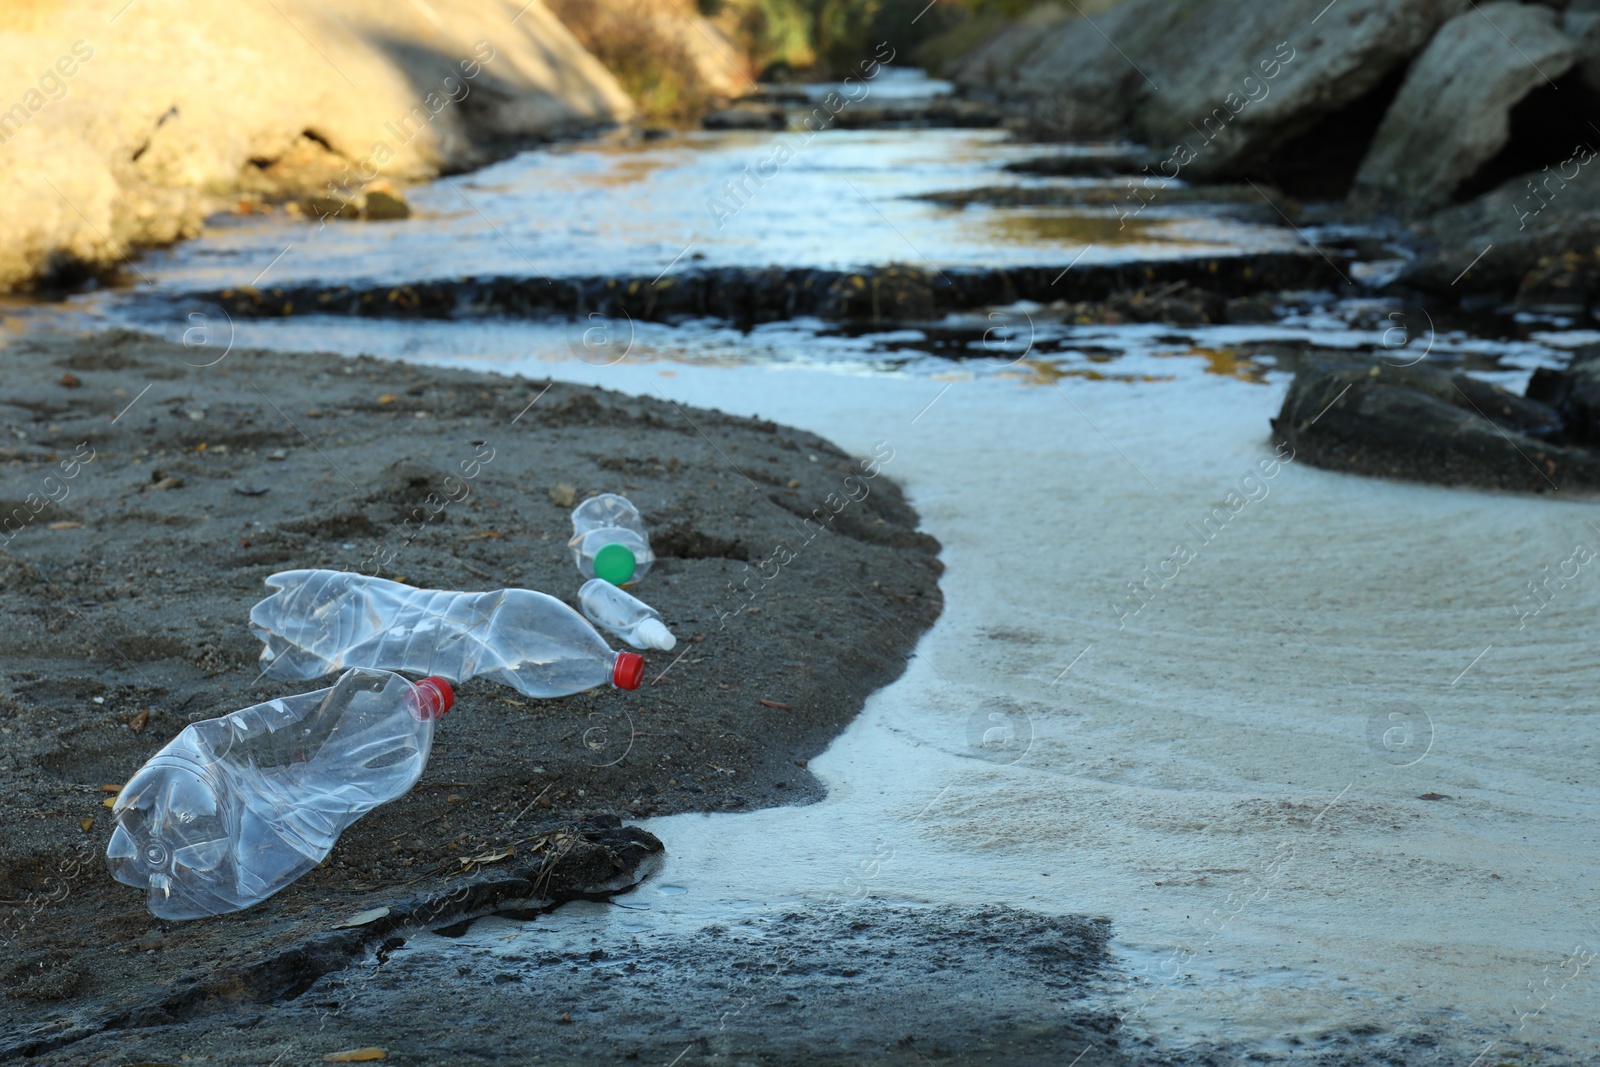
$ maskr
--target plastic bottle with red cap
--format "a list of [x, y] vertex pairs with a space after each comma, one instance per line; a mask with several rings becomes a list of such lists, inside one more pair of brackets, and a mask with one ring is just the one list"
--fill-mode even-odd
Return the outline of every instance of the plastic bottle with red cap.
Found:
[[505, 589], [479, 593], [426, 590], [360, 574], [323, 570], [295, 570], [271, 575], [265, 582], [274, 592], [251, 609], [251, 628], [266, 643], [260, 658], [264, 672], [273, 678], [306, 680], [354, 666], [442, 676], [458, 683], [478, 676], [497, 680], [532, 698], [561, 697], [606, 684], [628, 690], [639, 686], [645, 663], [637, 653], [613, 650], [586, 619], [560, 600], [531, 590]]
[[121, 789], [112, 812], [116, 825], [107, 850], [107, 863], [115, 880], [146, 890], [149, 910], [159, 918], [181, 920], [221, 914], [252, 906], [287, 886], [324, 860], [343, 831], [365, 813], [408, 792], [424, 772], [436, 723], [454, 704], [453, 689], [446, 679], [431, 676], [415, 683], [387, 670], [352, 669], [329, 688], [278, 699], [189, 725], [150, 759]]

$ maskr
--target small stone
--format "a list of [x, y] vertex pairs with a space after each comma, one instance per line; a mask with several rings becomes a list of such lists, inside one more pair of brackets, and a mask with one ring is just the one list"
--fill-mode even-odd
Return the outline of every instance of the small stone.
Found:
[[269, 492], [269, 488], [265, 487], [249, 485], [234, 486], [234, 492], [244, 496], [251, 497], [261, 496]]
[[284, 461], [287, 457], [287, 450], [280, 448], [271, 450], [268, 454], [266, 458], [273, 461]]
[[82, 384], [81, 380], [74, 374], [69, 371], [64, 373], [59, 380], [59, 384], [65, 387], [72, 388], [79, 388]]
[[567, 508], [575, 505], [577, 492], [576, 488], [564, 482], [558, 482], [547, 490], [552, 503], [560, 507]]
[[370, 221], [385, 221], [405, 219], [411, 216], [411, 210], [408, 204], [398, 192], [391, 189], [375, 188], [367, 191], [365, 199], [365, 218]]
[[355, 219], [359, 217], [359, 207], [354, 201], [334, 196], [315, 196], [306, 199], [301, 205], [301, 209], [306, 215], [322, 219], [328, 218]]
[[151, 930], [142, 937], [139, 942], [140, 951], [157, 951], [163, 949], [166, 943], [166, 937], [164, 933], [158, 930]]

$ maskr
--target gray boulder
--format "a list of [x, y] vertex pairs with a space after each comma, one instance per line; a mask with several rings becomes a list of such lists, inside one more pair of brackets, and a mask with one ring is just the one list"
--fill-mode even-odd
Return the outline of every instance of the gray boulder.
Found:
[[1563, 440], [1593, 446], [1600, 445], [1600, 345], [1588, 345], [1575, 351], [1567, 368], [1563, 370], [1540, 368], [1534, 372], [1527, 390], [1528, 398], [1544, 403], [1558, 412], [1565, 425]]
[[1573, 43], [1558, 29], [1556, 13], [1548, 7], [1496, 0], [1459, 15], [1441, 27], [1409, 71], [1399, 93], [1389, 110], [1357, 175], [1355, 197], [1359, 202], [1399, 204], [1413, 210], [1443, 206], [1458, 186], [1493, 158], [1510, 140], [1510, 110], [1533, 89], [1565, 74], [1577, 57]]
[[1600, 93], [1600, 0], [1590, 3], [1576, 3], [1562, 15], [1562, 28], [1565, 34], [1574, 44], [1577, 58], [1575, 65], [1581, 79], [1589, 89]]
[[1251, 0], [1131, 0], [1106, 12], [1068, 19], [1051, 10], [980, 45], [947, 72], [957, 83], [1027, 102], [1038, 125], [1052, 131], [1076, 135], [1133, 132], [1160, 146], [1186, 176], [1223, 177], [1254, 170], [1321, 119], [1360, 99], [1423, 48], [1438, 27], [1468, 8], [1467, 0], [1299, 0], [1271, 3]]
[[1553, 443], [1565, 430], [1560, 415], [1552, 407], [1471, 378], [1425, 367], [1399, 367], [1328, 353], [1304, 358], [1273, 427], [1277, 439], [1293, 448], [1296, 459], [1329, 469], [1430, 483], [1535, 492], [1600, 490], [1600, 452], [1584, 446]]
[[1279, 150], [1327, 116], [1357, 101], [1423, 48], [1439, 26], [1466, 8], [1466, 0], [1349, 0], [1263, 4], [1252, 0], [1203, 0], [1189, 8], [1189, 16], [1165, 34], [1150, 56], [1148, 72], [1161, 89], [1143, 96], [1134, 113], [1138, 127], [1156, 144], [1188, 144], [1196, 156], [1188, 172], [1203, 177], [1233, 176], [1268, 164]]
[[1589, 144], [1575, 146], [1571, 156], [1534, 174], [1519, 176], [1468, 203], [1440, 210], [1424, 226], [1431, 247], [1409, 267], [1401, 281], [1411, 286], [1444, 294], [1491, 293], [1516, 297], [1521, 303], [1584, 303], [1600, 297], [1600, 175], [1599, 134]]
[[1128, 0], [1110, 10], [1079, 16], [1053, 4], [1033, 11], [955, 61], [943, 74], [963, 87], [988, 90], [1014, 100], [1026, 101], [1035, 125], [1060, 135], [1093, 136], [1127, 132], [1135, 100], [1153, 86], [1140, 73], [1165, 34], [1186, 19], [1186, 5], [1168, 0]]

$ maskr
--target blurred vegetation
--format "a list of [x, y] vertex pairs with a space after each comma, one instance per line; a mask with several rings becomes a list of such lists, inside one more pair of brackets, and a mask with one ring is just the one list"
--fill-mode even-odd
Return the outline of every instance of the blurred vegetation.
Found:
[[[698, 0], [701, 13], [709, 17], [745, 47], [757, 71], [774, 76], [791, 72], [804, 76], [841, 75], [871, 53], [878, 42], [888, 42], [900, 56], [913, 56], [924, 43], [951, 36], [955, 51], [976, 43], [1008, 21], [1051, 0], [910, 0]], [[1097, 0], [1082, 7], [1104, 9], [1116, 0]]]
[[684, 118], [706, 107], [710, 94], [698, 75], [696, 65], [681, 42], [660, 30], [661, 20], [671, 20], [676, 14], [669, 0], [546, 0], [546, 5], [587, 49], [605, 65], [648, 118]]
[[912, 0], [699, 0], [700, 9], [746, 49], [756, 71], [771, 76], [793, 73], [801, 77], [840, 76], [870, 54], [881, 41], [895, 49], [898, 63], [928, 67], [936, 72], [939, 66], [978, 44], [1016, 18], [1035, 11], [1053, 20], [1106, 11], [1124, 0]]
[[[894, 49], [897, 64], [936, 68], [981, 42], [1015, 17], [1050, 6], [1060, 18], [1103, 11], [1120, 0], [954, 0], [810, 0], [697, 0], [698, 13], [715, 25], [748, 60], [748, 68], [735, 73], [737, 79], [781, 80], [844, 76], [884, 41]], [[699, 79], [682, 43], [660, 30], [662, 25], [696, 9], [686, 0], [546, 0], [549, 7], [612, 72], [649, 117], [682, 118], [705, 106], [712, 95]]]

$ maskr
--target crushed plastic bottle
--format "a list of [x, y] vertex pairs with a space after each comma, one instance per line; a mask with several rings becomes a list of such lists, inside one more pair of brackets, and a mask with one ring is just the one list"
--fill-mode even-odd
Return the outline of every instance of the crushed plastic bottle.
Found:
[[635, 648], [669, 651], [675, 647], [676, 640], [656, 610], [617, 586], [601, 578], [588, 580], [579, 590], [579, 604], [584, 616], [598, 627], [615, 635]]
[[621, 689], [636, 689], [644, 672], [644, 659], [636, 653], [614, 651], [584, 618], [560, 600], [531, 590], [505, 589], [477, 593], [423, 590], [389, 580], [330, 570], [299, 570], [276, 573], [265, 580], [275, 592], [255, 605], [250, 616], [252, 630], [266, 643], [260, 659], [265, 674], [278, 679], [310, 679], [353, 666], [442, 676], [458, 683], [476, 677], [489, 677], [534, 698], [565, 696], [609, 683]]
[[644, 578], [655, 560], [645, 525], [637, 508], [626, 498], [617, 494], [606, 493], [595, 496], [578, 505], [572, 512], [574, 535], [569, 542], [577, 567], [586, 578], [600, 578], [619, 586], [636, 582]]
[[266, 900], [323, 861], [342, 832], [365, 813], [408, 792], [424, 772], [436, 722], [453, 705], [453, 690], [443, 678], [425, 678], [415, 684], [387, 670], [350, 670], [330, 688], [278, 699], [188, 726], [154, 756], [122, 787], [112, 811], [116, 826], [107, 849], [107, 863], [116, 881], [147, 890], [149, 911], [161, 919], [185, 920], [236, 911]]

